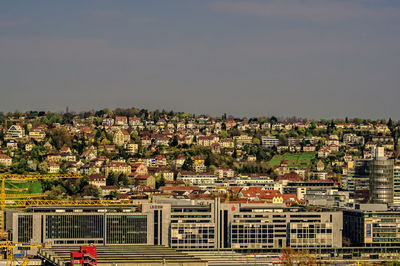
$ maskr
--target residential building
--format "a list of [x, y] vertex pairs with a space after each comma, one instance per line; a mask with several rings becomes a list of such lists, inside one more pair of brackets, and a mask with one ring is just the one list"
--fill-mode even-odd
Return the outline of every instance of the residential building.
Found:
[[279, 144], [279, 139], [275, 138], [277, 137], [271, 136], [262, 136], [262, 146], [266, 147], [267, 148], [271, 148], [275, 146], [278, 146]]
[[17, 124], [18, 125], [12, 125], [8, 130], [5, 136], [4, 137], [5, 140], [12, 139], [18, 139], [24, 137], [25, 133], [25, 131], [23, 127]]
[[131, 166], [124, 162], [111, 162], [107, 164], [105, 168], [105, 174], [107, 177], [109, 173], [112, 172], [117, 175], [122, 173], [128, 176], [131, 172]]
[[88, 175], [88, 180], [89, 184], [96, 186], [100, 188], [102, 186], [106, 186], [106, 177], [104, 175], [98, 174], [93, 174], [89, 176]]
[[10, 167], [12, 164], [12, 158], [5, 154], [0, 153], [0, 164], [6, 166], [6, 167]]
[[113, 139], [113, 143], [118, 146], [122, 146], [130, 141], [130, 135], [128, 131], [124, 129], [119, 129], [114, 135]]
[[34, 128], [30, 129], [29, 133], [29, 137], [30, 139], [34, 139], [38, 141], [43, 141], [45, 139], [46, 135], [45, 131], [41, 128]]

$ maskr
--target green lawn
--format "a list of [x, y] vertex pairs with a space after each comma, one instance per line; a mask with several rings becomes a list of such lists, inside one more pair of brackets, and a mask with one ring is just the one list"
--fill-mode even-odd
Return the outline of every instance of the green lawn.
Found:
[[[6, 182], [6, 186], [5, 184], [6, 190], [6, 194], [29, 194], [42, 193], [42, 189], [40, 181], [28, 181], [24, 182]], [[7, 188], [13, 189], [18, 188], [22, 188], [20, 189], [27, 188], [29, 189], [26, 191], [17, 192], [13, 191], [7, 191]]]
[[286, 160], [288, 163], [290, 168], [291, 167], [307, 167], [311, 162], [311, 160], [315, 158], [316, 153], [314, 152], [303, 152], [305, 153], [294, 154], [290, 153], [286, 153], [282, 155], [276, 155], [267, 163], [273, 167], [278, 166], [282, 160]]

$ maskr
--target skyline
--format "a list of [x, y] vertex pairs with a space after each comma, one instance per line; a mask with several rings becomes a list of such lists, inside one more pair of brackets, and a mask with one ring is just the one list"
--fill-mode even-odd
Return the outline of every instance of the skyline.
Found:
[[148, 1], [140, 3], [128, 1], [109, 2], [105, 1], [71, 1], [65, 2], [39, 1], [18, 3], [14, 1], [5, 3], [0, 11], [0, 70], [1, 88], [0, 111], [6, 112], [34, 110], [62, 111], [68, 106], [75, 111], [136, 107], [152, 110], [161, 109], [200, 114], [219, 115], [226, 113], [238, 117], [277, 116], [294, 116], [312, 119], [353, 117], [400, 120], [400, 111], [396, 100], [400, 97], [399, 82], [400, 28], [400, 3], [389, 1], [243, 1]]

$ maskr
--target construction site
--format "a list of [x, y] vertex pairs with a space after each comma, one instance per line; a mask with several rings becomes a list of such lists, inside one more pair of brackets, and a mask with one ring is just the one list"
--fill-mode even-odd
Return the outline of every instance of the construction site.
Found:
[[[1, 185], [0, 202], [1, 206], [0, 225], [0, 232], [3, 263], [7, 265], [189, 265], [244, 265], [265, 264], [260, 258], [247, 256], [233, 251], [187, 252], [177, 250], [169, 247], [169, 231], [171, 210], [169, 205], [156, 204], [147, 200], [46, 200], [46, 195], [41, 193], [40, 180], [50, 180], [76, 178], [81, 178], [81, 175], [28, 175], [0, 174]], [[198, 245], [203, 241], [197, 241]]]
[[[272, 265], [281, 264], [288, 265], [305, 263], [312, 266], [316, 263], [339, 264], [350, 264], [360, 262], [379, 262], [398, 259], [396, 247], [359, 248], [342, 247], [342, 213], [333, 211], [313, 212], [303, 212], [300, 208], [252, 203], [221, 202], [220, 199], [195, 201], [153, 197], [149, 199], [134, 198], [119, 200], [48, 200], [40, 189], [32, 189], [34, 183], [43, 180], [51, 180], [75, 178], [82, 178], [78, 175], [19, 175], [1, 174], [0, 178], [1, 186], [0, 201], [1, 207], [0, 228], [1, 245], [4, 265], [186, 265]], [[319, 231], [318, 240], [314, 237], [309, 229], [305, 229], [304, 224]], [[308, 233], [298, 234], [299, 226]]]

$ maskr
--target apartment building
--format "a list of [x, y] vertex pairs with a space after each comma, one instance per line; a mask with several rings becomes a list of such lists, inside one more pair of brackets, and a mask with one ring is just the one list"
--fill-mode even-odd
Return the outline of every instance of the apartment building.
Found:
[[262, 146], [266, 147], [267, 148], [271, 148], [275, 146], [278, 146], [279, 144], [279, 139], [275, 138], [277, 137], [271, 136], [262, 136]]

